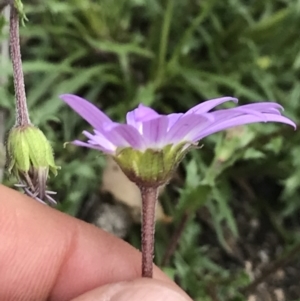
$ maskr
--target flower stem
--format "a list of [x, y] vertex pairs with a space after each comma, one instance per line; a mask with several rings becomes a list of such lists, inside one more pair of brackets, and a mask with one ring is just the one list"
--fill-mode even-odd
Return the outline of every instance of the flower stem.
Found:
[[155, 212], [157, 200], [158, 192], [158, 187], [140, 187], [142, 199], [142, 277], [152, 278], [153, 272], [154, 243], [155, 223]]
[[30, 121], [27, 106], [24, 79], [21, 56], [19, 34], [19, 16], [18, 11], [13, 4], [11, 4], [10, 23], [10, 49], [11, 57], [13, 68], [14, 82], [16, 101], [16, 126], [23, 126], [31, 124]]

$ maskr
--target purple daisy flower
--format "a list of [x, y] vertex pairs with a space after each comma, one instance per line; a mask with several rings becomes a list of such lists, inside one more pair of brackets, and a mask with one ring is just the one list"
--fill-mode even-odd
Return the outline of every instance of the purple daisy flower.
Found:
[[282, 107], [276, 103], [267, 102], [251, 104], [229, 109], [210, 111], [217, 106], [228, 101], [238, 102], [236, 98], [228, 97], [218, 98], [204, 102], [183, 113], [162, 115], [150, 108], [140, 104], [136, 109], [127, 113], [125, 124], [113, 122], [109, 117], [86, 100], [74, 95], [65, 94], [61, 97], [67, 104], [90, 124], [94, 129], [93, 133], [83, 132], [89, 141], [85, 142], [75, 140], [73, 144], [99, 150], [113, 157], [127, 177], [140, 188], [142, 200], [142, 277], [152, 277], [154, 249], [154, 239], [155, 209], [159, 186], [166, 184], [170, 179], [174, 171], [184, 156], [191, 148], [195, 147], [200, 140], [207, 136], [220, 131], [245, 124], [260, 122], [280, 122], [296, 127], [295, 123], [281, 114]]
[[168, 182], [177, 166], [189, 150], [197, 145], [200, 140], [209, 135], [233, 127], [256, 122], [280, 122], [296, 127], [295, 123], [282, 115], [280, 111], [284, 109], [277, 103], [268, 102], [256, 103], [228, 109], [210, 111], [220, 104], [230, 101], [237, 102], [237, 98], [226, 97], [209, 100], [193, 107], [185, 113], [175, 113], [167, 115], [159, 114], [154, 110], [141, 104], [135, 109], [127, 113], [126, 123], [118, 123], [113, 121], [105, 114], [89, 102], [75, 95], [65, 94], [60, 97], [94, 128], [93, 133], [85, 131], [82, 133], [88, 138], [87, 142], [75, 140], [73, 144], [98, 150], [112, 156], [129, 179], [141, 187], [158, 187]]
[[114, 122], [105, 114], [92, 104], [84, 99], [74, 95], [65, 94], [60, 96], [65, 102], [94, 128], [94, 134], [84, 131], [83, 134], [88, 138], [87, 142], [75, 140], [73, 144], [90, 148], [97, 149], [107, 154], [114, 155], [120, 148], [132, 148], [143, 152], [147, 149], [153, 149], [158, 150], [163, 148], [168, 145], [177, 145], [184, 142], [187, 146], [194, 145], [207, 136], [220, 131], [233, 127], [251, 123], [262, 122], [278, 122], [287, 124], [296, 127], [295, 123], [289, 119], [281, 115], [282, 108], [279, 104], [271, 102], [266, 102], [250, 104], [234, 108], [217, 110], [210, 113], [212, 109], [221, 104], [229, 101], [238, 102], [237, 98], [225, 97], [209, 100], [193, 107], [185, 113], [177, 113], [166, 115], [159, 114], [154, 110], [141, 104], [135, 109], [127, 113], [125, 124]]

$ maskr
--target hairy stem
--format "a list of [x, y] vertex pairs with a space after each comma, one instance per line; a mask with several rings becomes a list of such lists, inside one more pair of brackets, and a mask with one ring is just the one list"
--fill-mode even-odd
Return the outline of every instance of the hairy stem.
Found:
[[11, 57], [13, 68], [14, 82], [16, 101], [16, 126], [25, 126], [30, 124], [30, 121], [27, 106], [25, 88], [24, 81], [24, 77], [22, 68], [22, 64], [20, 48], [19, 31], [19, 15], [17, 10], [12, 3], [11, 7], [10, 22], [10, 49]]
[[142, 203], [142, 277], [152, 278], [153, 274], [153, 268], [154, 246], [155, 221], [155, 210], [157, 201], [158, 189], [159, 188], [141, 187]]
[[[5, 156], [5, 149], [4, 145], [5, 143], [6, 113], [4, 109], [0, 107], [0, 183], [2, 182], [4, 174]], [[9, 41], [8, 37], [2, 40], [0, 46], [0, 71], [3, 67], [4, 70], [5, 65], [9, 60]], [[9, 22], [10, 14], [10, 9], [9, 5], [1, 7], [1, 1], [0, 4], [0, 14], [3, 7], [4, 9], [2, 13], [5, 21]], [[7, 74], [1, 74], [0, 77], [0, 86], [2, 87], [6, 85], [8, 81], [8, 77]], [[2, 27], [2, 34], [6, 37], [9, 31], [9, 27], [5, 25], [5, 26]]]

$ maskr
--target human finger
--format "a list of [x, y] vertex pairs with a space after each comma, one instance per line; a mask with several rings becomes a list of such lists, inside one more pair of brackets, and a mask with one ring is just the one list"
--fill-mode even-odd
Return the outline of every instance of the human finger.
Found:
[[[0, 276], [1, 280], [0, 293], [0, 300], [69, 300], [97, 287], [110, 283], [122, 281], [130, 281], [140, 276], [141, 257], [140, 252], [125, 242], [91, 225], [76, 219], [49, 207], [39, 203], [32, 199], [11, 189], [0, 185], [0, 218], [1, 222], [0, 233]], [[171, 282], [156, 266], [153, 273], [155, 278]]]
[[191, 301], [191, 299], [179, 288], [172, 285], [168, 282], [160, 280], [140, 278], [132, 281], [110, 284], [104, 286], [93, 290], [86, 293], [72, 300], [73, 301], [140, 301], [140, 300], [147, 301]]

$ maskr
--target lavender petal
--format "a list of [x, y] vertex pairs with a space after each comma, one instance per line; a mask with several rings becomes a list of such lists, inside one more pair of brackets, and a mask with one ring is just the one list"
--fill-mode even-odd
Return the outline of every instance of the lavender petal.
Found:
[[94, 129], [95, 135], [92, 134], [86, 131], [83, 131], [83, 133], [88, 139], [89, 137], [88, 143], [99, 147], [99, 148], [105, 152], [114, 152], [116, 148], [116, 145], [115, 145], [100, 132]]
[[238, 100], [237, 98], [229, 97], [221, 97], [223, 98], [218, 98], [206, 101], [202, 103], [197, 105], [186, 112], [185, 114], [192, 114], [190, 113], [201, 114], [206, 113], [215, 107], [225, 102], [232, 101], [236, 103], [238, 102]]
[[167, 133], [169, 121], [167, 116], [160, 116], [160, 117], [144, 122], [143, 123], [143, 134], [145, 141], [145, 142], [149, 147], [153, 146], [154, 147], [160, 145], [165, 139]]
[[169, 121], [168, 125], [168, 129], [169, 131], [171, 127], [183, 116], [185, 115], [182, 113], [173, 113], [168, 115], [167, 116]]
[[72, 142], [73, 145], [89, 148], [93, 149], [107, 153], [113, 153], [113, 152], [102, 148], [98, 145], [96, 145], [89, 143], [84, 142], [82, 141], [76, 140]]
[[209, 127], [208, 127], [193, 138], [193, 139], [198, 141], [207, 136], [220, 131], [233, 127], [252, 123], [261, 122], [275, 122], [284, 123], [292, 126], [296, 129], [296, 124], [289, 119], [283, 116], [272, 114], [264, 114], [265, 120], [262, 120], [260, 117], [252, 115], [243, 115], [233, 118], [225, 120], [222, 122], [217, 123]]
[[108, 116], [91, 103], [84, 99], [75, 95], [68, 94], [64, 94], [59, 97], [66, 103], [76, 112], [84, 119], [93, 127], [96, 129], [100, 129], [103, 123], [106, 122], [112, 122]]
[[271, 102], [263, 102], [259, 103], [254, 103], [243, 105], [240, 107], [246, 108], [253, 109], [251, 110], [256, 110], [267, 113], [267, 112], [271, 111], [272, 112], [274, 111], [279, 112], [284, 110], [282, 106], [277, 103]]
[[207, 126], [211, 124], [213, 121], [209, 118], [207, 118], [206, 114], [201, 115], [195, 114], [188, 114], [190, 115], [185, 115], [178, 120], [172, 127], [168, 133], [166, 137], [166, 141], [168, 141], [168, 143], [176, 143], [182, 141], [193, 141], [189, 139], [190, 137], [196, 130], [197, 134], [202, 128]]
[[135, 127], [136, 122], [142, 122], [147, 121], [160, 116], [156, 111], [149, 107], [145, 106], [142, 104], [140, 104], [137, 108], [132, 111], [128, 112], [126, 117], [126, 121], [128, 125], [131, 125]]
[[144, 139], [138, 131], [137, 129], [130, 125], [125, 124], [121, 124], [106, 132], [104, 136], [109, 137], [109, 140], [117, 147], [131, 147], [137, 149], [141, 149], [145, 148], [145, 144]]

